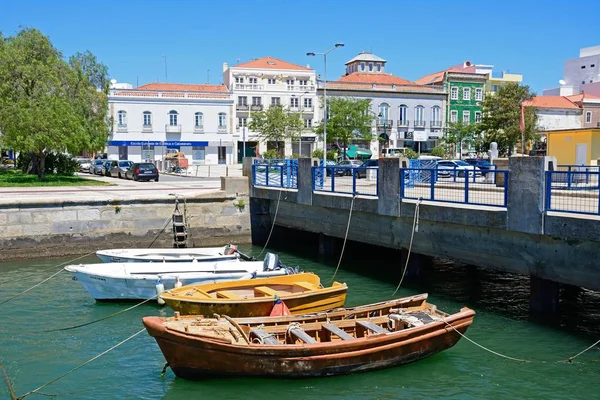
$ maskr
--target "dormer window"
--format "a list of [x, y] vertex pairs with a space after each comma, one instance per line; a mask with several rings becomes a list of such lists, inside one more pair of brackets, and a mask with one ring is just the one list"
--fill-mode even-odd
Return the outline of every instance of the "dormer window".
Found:
[[373, 64], [371, 63], [369, 63], [369, 72], [373, 72]]
[[377, 65], [377, 72], [381, 72], [381, 65], [379, 62]]
[[365, 71], [365, 64], [366, 63], [362, 62], [360, 64], [360, 69], [361, 71]]

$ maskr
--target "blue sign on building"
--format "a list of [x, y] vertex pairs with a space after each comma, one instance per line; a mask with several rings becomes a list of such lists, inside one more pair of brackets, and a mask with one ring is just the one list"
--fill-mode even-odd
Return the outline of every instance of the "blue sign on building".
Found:
[[177, 148], [181, 146], [208, 147], [208, 141], [191, 141], [187, 142], [179, 141], [108, 141], [107, 144], [109, 146], [164, 146], [170, 148]]

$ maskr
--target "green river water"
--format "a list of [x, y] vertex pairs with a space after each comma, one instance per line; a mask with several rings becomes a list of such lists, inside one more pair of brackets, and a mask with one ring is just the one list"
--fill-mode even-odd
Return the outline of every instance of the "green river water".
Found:
[[[465, 305], [477, 310], [476, 320], [466, 334], [469, 338], [498, 352], [535, 362], [521, 363], [495, 356], [462, 339], [456, 346], [430, 358], [404, 366], [348, 376], [301, 380], [229, 379], [190, 381], [176, 378], [169, 369], [161, 379], [160, 373], [165, 361], [154, 339], [143, 333], [45, 388], [40, 392], [61, 399], [163, 399], [168, 400], [211, 399], [401, 399], [600, 399], [600, 347], [593, 348], [571, 364], [556, 362], [577, 354], [600, 338], [600, 294], [587, 291], [572, 294], [562, 303], [560, 313], [548, 321], [534, 321], [528, 314], [528, 280], [524, 277], [439, 261], [427, 271], [419, 282], [405, 282], [396, 297], [428, 292], [430, 301], [446, 312], [455, 312]], [[172, 315], [170, 309], [153, 304], [145, 304], [112, 318], [78, 329], [55, 332], [43, 331], [76, 325], [101, 318], [135, 304], [96, 303], [80, 285], [64, 272], [22, 296], [0, 306], [0, 359], [12, 381], [16, 394], [21, 395], [58, 377], [143, 329], [141, 317], [148, 315]], [[349, 285], [347, 302], [349, 306], [390, 299], [399, 280], [386, 276], [382, 267], [400, 270], [399, 261], [390, 260], [367, 263], [349, 249], [335, 279]], [[41, 259], [0, 263], [0, 302], [30, 287], [58, 271], [64, 259]], [[323, 260], [300, 251], [275, 249], [283, 262], [320, 275], [325, 284], [331, 279], [337, 260]], [[6, 385], [0, 382], [0, 399], [10, 399]], [[244, 250], [257, 255], [261, 248], [247, 246]], [[93, 255], [76, 262], [98, 262]], [[34, 394], [29, 399], [49, 398]], [[378, 270], [378, 278], [370, 277]]]

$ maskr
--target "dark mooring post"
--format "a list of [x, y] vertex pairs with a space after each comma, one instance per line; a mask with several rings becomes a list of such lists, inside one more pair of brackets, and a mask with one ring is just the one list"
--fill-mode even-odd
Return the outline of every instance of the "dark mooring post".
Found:
[[[507, 229], [511, 231], [542, 235], [543, 231], [545, 179], [544, 157], [510, 157], [509, 162], [509, 171], [507, 214]], [[559, 294], [559, 284], [550, 280], [542, 279], [532, 274], [530, 278], [530, 310], [539, 313], [554, 313], [558, 310]], [[545, 268], [541, 264], [539, 268]]]
[[254, 197], [250, 197], [250, 211], [251, 233], [251, 238], [254, 245], [262, 246], [266, 244], [271, 227], [272, 221], [270, 214], [270, 207], [271, 201], [267, 199], [262, 199]]

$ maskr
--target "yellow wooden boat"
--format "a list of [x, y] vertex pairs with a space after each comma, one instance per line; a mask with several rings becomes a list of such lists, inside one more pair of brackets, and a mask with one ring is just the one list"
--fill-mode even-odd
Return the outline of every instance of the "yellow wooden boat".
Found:
[[222, 314], [232, 317], [250, 317], [269, 316], [277, 297], [283, 301], [292, 314], [301, 314], [317, 312], [343, 307], [346, 297], [347, 287], [345, 283], [334, 282], [331, 287], [322, 287], [319, 276], [311, 273], [296, 274], [274, 277], [243, 280], [228, 281], [206, 284], [189, 285], [163, 292], [160, 297], [174, 310], [184, 315], [196, 315], [213, 316], [213, 314]]

